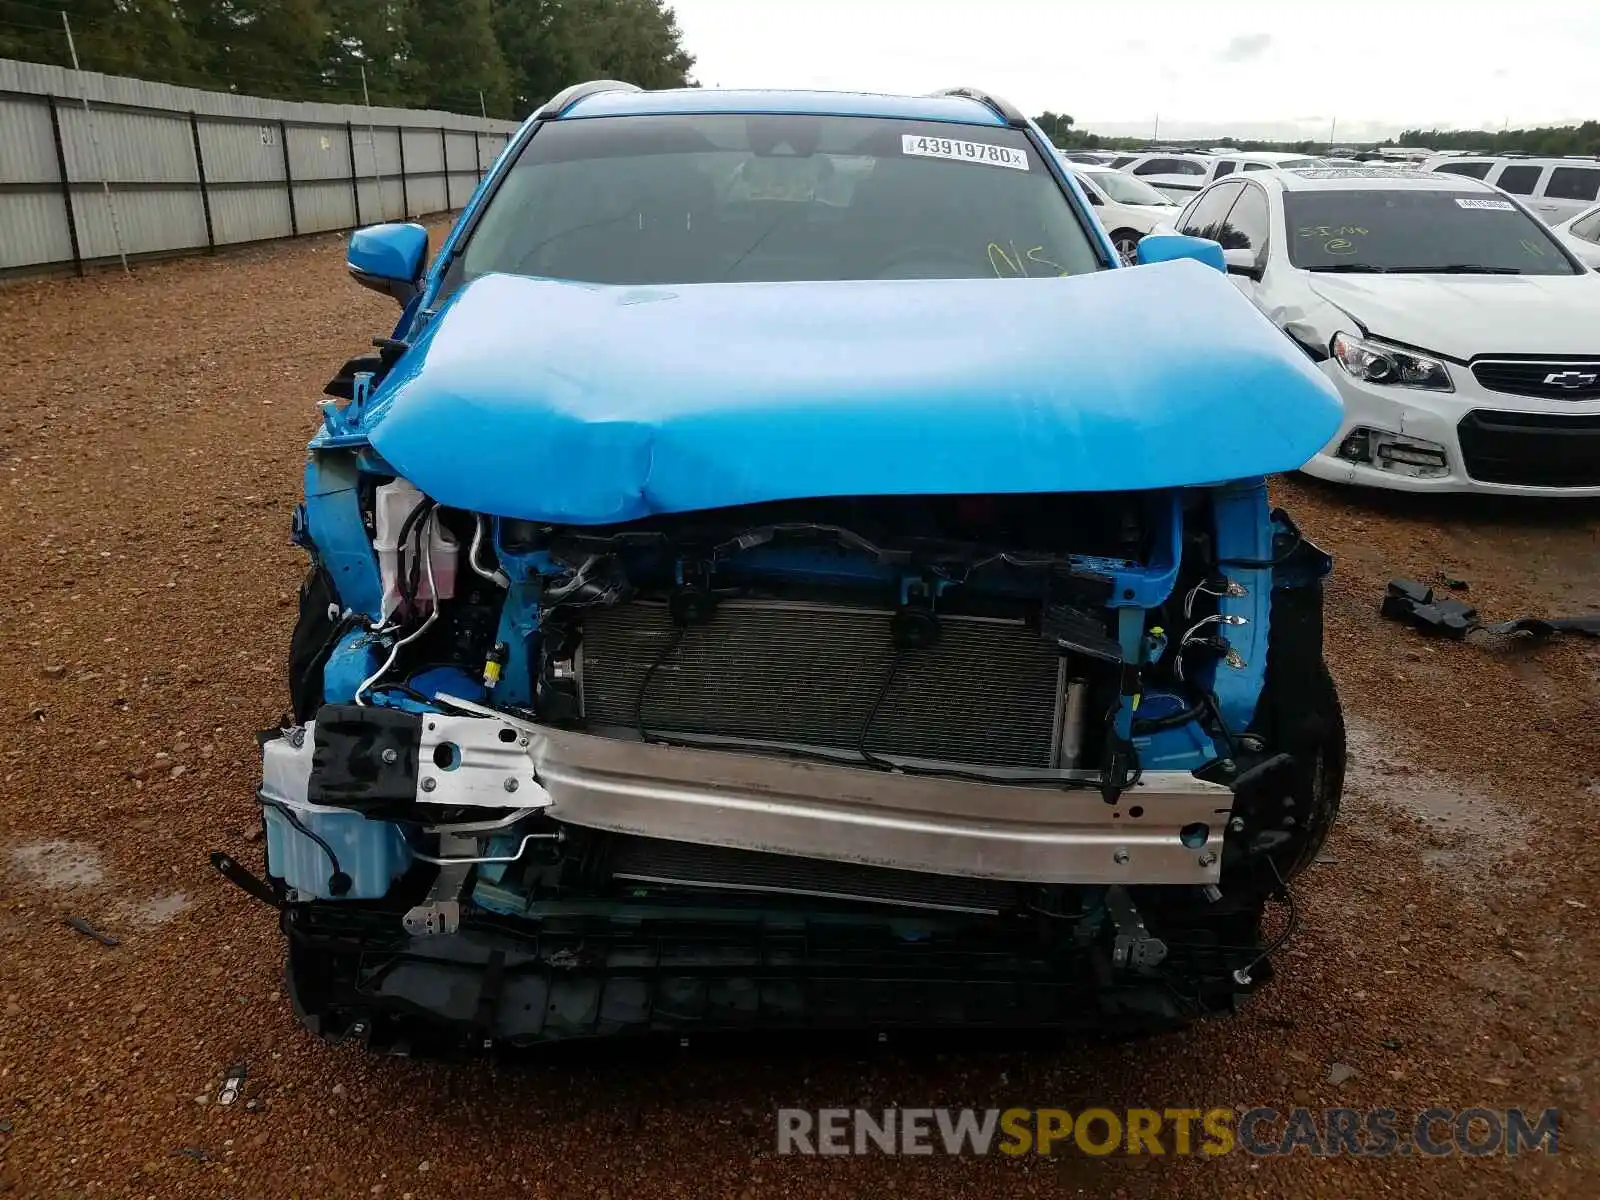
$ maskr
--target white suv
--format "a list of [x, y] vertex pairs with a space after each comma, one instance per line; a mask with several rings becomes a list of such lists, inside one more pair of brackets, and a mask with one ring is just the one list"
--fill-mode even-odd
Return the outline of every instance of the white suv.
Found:
[[1113, 165], [1119, 169], [1143, 178], [1158, 190], [1180, 203], [1185, 202], [1201, 189], [1219, 179], [1237, 172], [1250, 172], [1315, 165], [1317, 160], [1307, 156], [1281, 152], [1252, 152], [1217, 154], [1154, 153], [1137, 156], [1120, 163], [1114, 160]]
[[1482, 180], [1523, 199], [1524, 203], [1547, 224], [1557, 225], [1581, 213], [1600, 199], [1600, 159], [1589, 157], [1465, 156], [1437, 156], [1422, 163], [1421, 171], [1459, 175]]

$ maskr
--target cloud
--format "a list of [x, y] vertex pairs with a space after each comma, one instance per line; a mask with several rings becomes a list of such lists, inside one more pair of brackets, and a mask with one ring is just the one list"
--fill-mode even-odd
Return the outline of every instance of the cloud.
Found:
[[1259, 58], [1268, 48], [1273, 37], [1265, 32], [1235, 36], [1217, 55], [1218, 60], [1225, 63], [1241, 63]]

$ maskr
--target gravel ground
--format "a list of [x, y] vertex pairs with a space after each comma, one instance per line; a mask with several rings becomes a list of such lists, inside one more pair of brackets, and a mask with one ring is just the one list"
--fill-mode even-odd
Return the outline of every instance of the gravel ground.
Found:
[[[286, 541], [315, 396], [341, 358], [391, 326], [393, 306], [343, 279], [340, 241], [327, 239], [144, 268], [135, 276], [29, 284], [1, 291], [0, 517], [7, 531], [0, 583], [0, 1192], [24, 1196], [819, 1196], [1089, 1194], [1124, 1196], [1600, 1195], [1600, 887], [1599, 653], [1592, 642], [1503, 649], [1429, 642], [1375, 618], [1376, 600], [1389, 574], [1461, 577], [1488, 617], [1600, 608], [1600, 507], [1362, 499], [1300, 481], [1281, 481], [1277, 494], [1340, 563], [1329, 593], [1329, 652], [1352, 721], [1353, 777], [1330, 855], [1298, 887], [1305, 920], [1275, 983], [1237, 1018], [1137, 1044], [1088, 1042], [979, 1053], [812, 1047], [539, 1064], [426, 1065], [327, 1048], [296, 1028], [279, 983], [280, 942], [269, 913], [212, 875], [204, 855], [221, 847], [256, 865], [253, 732], [276, 721], [300, 559]], [[771, 1153], [776, 1106], [1091, 1106], [1562, 1107], [1561, 1155], [1372, 1161], [1293, 1159], [779, 1159]], [[250, 1065], [242, 1102], [214, 1103], [227, 1067]], [[79, 916], [122, 939], [108, 948], [63, 923]]]

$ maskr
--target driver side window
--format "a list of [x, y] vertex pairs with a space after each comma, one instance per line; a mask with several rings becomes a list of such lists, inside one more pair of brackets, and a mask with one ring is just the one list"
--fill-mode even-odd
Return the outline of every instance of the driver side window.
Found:
[[1244, 186], [1242, 182], [1231, 180], [1208, 189], [1181, 216], [1179, 231], [1187, 235], [1217, 240], [1226, 215]]

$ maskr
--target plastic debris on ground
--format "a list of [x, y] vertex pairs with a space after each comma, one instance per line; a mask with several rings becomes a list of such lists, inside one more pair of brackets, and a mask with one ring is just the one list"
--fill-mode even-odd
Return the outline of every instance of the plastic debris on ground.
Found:
[[87, 920], [77, 916], [68, 916], [63, 919], [65, 924], [77, 931], [96, 940], [106, 947], [115, 947], [120, 945], [120, 939], [99, 929]]
[[[1522, 617], [1502, 622], [1485, 624], [1479, 617], [1476, 608], [1452, 597], [1437, 595], [1431, 587], [1416, 580], [1403, 578], [1389, 581], [1380, 609], [1382, 617], [1407, 623], [1427, 634], [1463, 640], [1474, 631], [1500, 636], [1522, 635], [1542, 639], [1565, 633], [1600, 638], [1600, 614], [1572, 617]], [[1460, 581], [1447, 581], [1452, 587]]]

